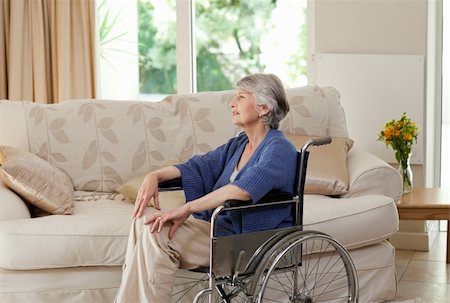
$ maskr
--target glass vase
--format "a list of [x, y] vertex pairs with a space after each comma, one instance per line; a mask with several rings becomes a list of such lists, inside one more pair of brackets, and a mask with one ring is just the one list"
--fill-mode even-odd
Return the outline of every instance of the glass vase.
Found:
[[403, 181], [403, 193], [409, 193], [412, 191], [413, 187], [413, 173], [410, 164], [411, 153], [405, 159], [401, 159], [398, 169]]

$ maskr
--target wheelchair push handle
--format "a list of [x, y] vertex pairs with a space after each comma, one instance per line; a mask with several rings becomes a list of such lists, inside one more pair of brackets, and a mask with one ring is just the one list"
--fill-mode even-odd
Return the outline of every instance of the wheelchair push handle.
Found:
[[311, 143], [311, 145], [317, 146], [330, 144], [332, 140], [331, 137], [320, 137], [322, 138], [313, 139]]
[[332, 138], [328, 136], [326, 137], [322, 137], [314, 139], [311, 139], [304, 143], [304, 144], [301, 149], [301, 152], [304, 153], [309, 147], [310, 146], [317, 146], [326, 145], [331, 143], [332, 139]]

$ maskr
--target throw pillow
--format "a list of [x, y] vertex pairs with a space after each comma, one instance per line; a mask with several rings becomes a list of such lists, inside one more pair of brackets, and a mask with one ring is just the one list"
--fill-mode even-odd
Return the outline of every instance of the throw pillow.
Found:
[[130, 180], [120, 186], [116, 191], [123, 195], [127, 198], [127, 200], [134, 202], [136, 199], [138, 191], [145, 177], [145, 175], [144, 175], [137, 177]]
[[[308, 149], [309, 153], [304, 193], [309, 194], [338, 195], [344, 194], [348, 192], [348, 174], [346, 158], [348, 152], [353, 145], [353, 140], [344, 137], [340, 138], [333, 138], [331, 143], [327, 145], [317, 146], [312, 146]], [[310, 136], [298, 135], [286, 133], [286, 137], [290, 139], [299, 150], [309, 140], [318, 137]]]
[[[116, 191], [123, 195], [127, 198], [127, 200], [134, 202], [136, 199], [138, 191], [146, 175], [145, 173], [144, 175], [136, 177], [127, 181], [127, 182], [123, 184], [118, 188], [117, 187]], [[167, 166], [173, 165], [180, 162], [174, 160], [170, 160], [168, 161], [162, 165], [162, 167]]]
[[35, 206], [43, 210], [52, 214], [72, 214], [74, 202], [74, 188], [70, 179], [65, 173], [44, 160], [28, 152], [12, 147], [4, 146], [0, 146], [0, 178], [8, 187], [19, 195], [26, 201]]
[[[160, 191], [159, 194], [160, 205], [162, 209], [172, 209], [179, 206], [183, 205], [186, 201], [183, 190], [175, 190], [171, 191]], [[128, 201], [133, 202], [136, 200], [137, 194], [142, 183], [146, 175], [143, 175], [132, 179], [125, 183], [117, 189], [117, 193], [118, 192], [126, 197]], [[153, 207], [153, 201], [148, 205]]]

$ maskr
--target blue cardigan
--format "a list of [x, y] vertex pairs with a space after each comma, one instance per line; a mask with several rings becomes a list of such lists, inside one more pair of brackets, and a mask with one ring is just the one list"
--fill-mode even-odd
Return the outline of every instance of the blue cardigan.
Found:
[[[270, 129], [245, 166], [240, 170], [232, 184], [249, 193], [253, 202], [256, 203], [271, 190], [276, 190], [293, 193], [295, 180], [297, 152], [295, 147], [284, 135], [280, 130]], [[247, 136], [243, 133], [216, 149], [205, 154], [195, 156], [183, 164], [175, 165], [180, 170], [184, 190], [187, 202], [194, 200], [206, 194], [230, 183], [230, 177], [238, 162], [248, 141]], [[218, 234], [222, 235], [251, 232], [289, 226], [293, 225], [293, 219], [290, 206], [286, 206], [268, 209], [264, 208], [257, 209], [227, 212], [220, 216], [217, 221], [219, 228]], [[213, 209], [193, 214], [196, 218], [210, 221]]]

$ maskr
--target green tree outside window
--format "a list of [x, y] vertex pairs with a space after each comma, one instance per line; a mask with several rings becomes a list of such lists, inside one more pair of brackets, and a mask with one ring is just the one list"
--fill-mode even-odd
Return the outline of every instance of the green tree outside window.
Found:
[[[272, 72], [268, 66], [268, 61], [263, 59], [262, 46], [268, 32], [272, 30], [276, 24], [272, 16], [277, 6], [293, 0], [195, 0], [196, 13], [195, 20], [196, 27], [195, 32], [197, 64], [197, 91], [203, 91], [232, 89], [236, 81], [246, 74], [258, 72]], [[170, 94], [176, 92], [176, 21], [157, 24], [154, 16], [155, 8], [151, 0], [139, 0], [138, 4], [139, 16], [139, 54], [140, 92], [148, 94]], [[299, 34], [294, 37], [285, 37], [296, 44], [298, 51], [285, 59], [289, 66], [288, 74], [282, 76], [285, 83], [290, 81], [284, 77], [295, 79], [300, 75], [306, 75], [306, 21], [295, 31]], [[175, 11], [176, 0], [157, 0], [163, 1]], [[301, 14], [306, 15], [306, 10], [302, 10]], [[275, 57], [270, 60], [281, 60]]]

